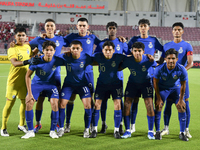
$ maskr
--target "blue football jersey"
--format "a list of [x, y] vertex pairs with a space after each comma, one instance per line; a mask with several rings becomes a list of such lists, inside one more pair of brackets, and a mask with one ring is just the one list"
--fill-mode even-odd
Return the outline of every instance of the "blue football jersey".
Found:
[[98, 84], [119, 84], [119, 80], [120, 81], [117, 75], [118, 70], [119, 66], [119, 65], [123, 60], [126, 56], [121, 54], [117, 54], [115, 53], [111, 59], [106, 59], [103, 53], [99, 52], [100, 53], [95, 53], [94, 58], [95, 61], [98, 62], [99, 66], [100, 73], [97, 81]]
[[63, 65], [64, 61], [61, 58], [54, 56], [50, 62], [47, 62], [43, 60], [44, 55], [42, 55], [41, 57], [40, 55], [40, 60], [39, 64], [35, 65], [30, 65], [29, 68], [30, 70], [35, 71], [35, 76], [33, 77], [32, 84], [51, 84], [56, 85], [56, 79], [54, 74], [55, 74], [56, 67], [62, 65]]
[[144, 52], [145, 50], [144, 54], [149, 54], [153, 56], [156, 50], [158, 50], [162, 52], [163, 52], [163, 47], [160, 43], [156, 37], [149, 36], [146, 38], [142, 38], [139, 36], [136, 36], [132, 37], [128, 43], [128, 47], [131, 52], [131, 47], [133, 43], [137, 42], [141, 42], [145, 45]]
[[165, 58], [165, 52], [171, 48], [173, 48], [177, 51], [179, 52], [178, 59], [177, 63], [182, 64], [184, 66], [188, 65], [187, 64], [187, 53], [191, 51], [192, 52], [193, 52], [193, 48], [192, 47], [189, 43], [184, 41], [185, 40], [180, 41], [182, 42], [176, 43], [173, 41], [166, 43], [163, 48], [164, 50], [163, 54], [162, 52], [162, 57]]
[[166, 63], [164, 63], [160, 65], [155, 68], [154, 73], [154, 78], [159, 79], [159, 83], [158, 84], [160, 88], [169, 89], [179, 88], [181, 87], [180, 82], [181, 81], [186, 81], [188, 77], [187, 72], [184, 66], [183, 66], [178, 63], [176, 63], [176, 65], [174, 69], [173, 70], [169, 70]]
[[[126, 42], [122, 43], [124, 42], [119, 42], [121, 41], [117, 38], [114, 40], [104, 39], [103, 41], [98, 44], [95, 50], [95, 54], [97, 52], [102, 52], [104, 42], [106, 41], [110, 41], [114, 43], [115, 47], [115, 53], [122, 54], [126, 54], [126, 55], [130, 53], [128, 49], [128, 46]], [[123, 71], [118, 71], [117, 74], [119, 79], [122, 80], [123, 80]]]
[[128, 57], [125, 58], [121, 66], [123, 68], [124, 68], [128, 67], [130, 71], [129, 82], [136, 83], [147, 83], [151, 82], [150, 80], [151, 78], [149, 72], [148, 74], [148, 69], [153, 66], [155, 66], [158, 64], [154, 61], [155, 62], [150, 62], [147, 56], [143, 55], [142, 58], [141, 62], [136, 62], [134, 56]]
[[54, 36], [54, 37], [50, 39], [51, 38], [45, 38], [37, 37], [29, 42], [30, 45], [33, 46], [38, 47], [39, 51], [42, 52], [42, 46], [45, 41], [51, 41], [55, 42], [56, 46], [55, 50], [56, 50], [55, 54], [53, 55], [57, 55], [56, 56], [60, 54], [63, 46], [66, 45], [62, 36]]
[[64, 61], [64, 66], [65, 64], [66, 68], [67, 75], [64, 80], [64, 85], [67, 84], [75, 86], [83, 86], [87, 84], [88, 82], [85, 76], [85, 73], [87, 65], [91, 64], [93, 61], [92, 57], [85, 53], [82, 53], [79, 59], [75, 59], [71, 56], [73, 55], [68, 56], [63, 54], [62, 56], [61, 56]]
[[[81, 42], [82, 44], [83, 51], [82, 51], [81, 55], [85, 53], [89, 55], [90, 56], [92, 56], [93, 52], [93, 46], [94, 44], [97, 45], [101, 42], [96, 36], [92, 34], [93, 35], [87, 35], [83, 37], [81, 36], [77, 33], [72, 33], [64, 37], [64, 40], [66, 44], [65, 46], [68, 47], [72, 41], [77, 40]], [[93, 72], [93, 69], [91, 65], [88, 65], [86, 69], [86, 72]]]

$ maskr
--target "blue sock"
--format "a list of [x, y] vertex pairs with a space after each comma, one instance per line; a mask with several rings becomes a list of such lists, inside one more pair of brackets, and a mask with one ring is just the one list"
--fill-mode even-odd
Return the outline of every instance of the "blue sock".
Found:
[[119, 128], [121, 120], [122, 115], [122, 111], [120, 110], [114, 110], [114, 119], [115, 127], [118, 128]]
[[107, 100], [109, 99], [104, 99], [102, 100], [101, 109], [101, 119], [102, 121], [106, 121], [106, 117], [107, 105]]
[[36, 120], [37, 122], [41, 121], [41, 118], [43, 110], [37, 110], [37, 108], [35, 112]]
[[130, 129], [130, 116], [124, 116], [124, 122], [126, 130]]
[[151, 132], [153, 129], [155, 118], [155, 116], [147, 116], [148, 122], [148, 128]]
[[[124, 103], [122, 98], [121, 101], [121, 110], [124, 110]], [[121, 123], [122, 121], [124, 117], [124, 116], [122, 111]]]
[[169, 125], [169, 123], [171, 115], [171, 109], [173, 102], [171, 101], [166, 101], [166, 104], [164, 112], [164, 125], [170, 126]]
[[180, 132], [184, 132], [186, 127], [186, 112], [182, 113], [178, 112], [179, 121], [180, 125]]
[[65, 113], [65, 108], [59, 108], [59, 124], [60, 128], [64, 127]]
[[29, 110], [31, 111], [25, 111], [26, 122], [28, 127], [28, 130], [33, 130], [33, 110]]
[[74, 107], [74, 103], [73, 105], [67, 104], [66, 109], [66, 123], [70, 123], [70, 121], [72, 113]]
[[91, 109], [85, 109], [84, 122], [85, 120], [85, 128], [89, 128], [91, 121], [92, 116]]
[[132, 103], [131, 112], [131, 124], [135, 124], [136, 117], [137, 115], [138, 107], [138, 103]]
[[97, 110], [95, 108], [92, 114], [92, 118], [93, 126], [97, 126], [98, 125], [99, 115], [99, 111], [101, 110]]
[[186, 105], [186, 128], [189, 128], [190, 118], [190, 114], [189, 101], [185, 101]]
[[160, 123], [161, 115], [161, 111], [156, 111], [155, 109], [155, 125], [156, 131], [160, 131]]
[[59, 116], [59, 111], [53, 111], [52, 109], [51, 118], [51, 126], [50, 130], [53, 131], [55, 130], [58, 120]]

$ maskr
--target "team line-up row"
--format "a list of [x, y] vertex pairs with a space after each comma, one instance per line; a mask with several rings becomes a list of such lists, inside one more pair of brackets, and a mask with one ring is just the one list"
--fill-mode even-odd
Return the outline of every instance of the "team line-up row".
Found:
[[[94, 35], [88, 35], [87, 30], [89, 26], [86, 18], [79, 18], [77, 25], [79, 33], [75, 34], [73, 33], [64, 37], [54, 36], [55, 26], [55, 22], [51, 19], [45, 20], [45, 28], [46, 32], [45, 37], [37, 37], [28, 43], [32, 46], [38, 46], [37, 50], [32, 51], [36, 54], [38, 49], [45, 54], [37, 58], [34, 57], [28, 60], [28, 58], [32, 53], [30, 47], [25, 44], [26, 33], [21, 27], [15, 31], [16, 45], [8, 50], [8, 57], [11, 62], [11, 66], [9, 75], [6, 95], [7, 99], [3, 112], [1, 134], [3, 136], [9, 136], [7, 129], [7, 122], [9, 115], [9, 109], [11, 109], [17, 97], [21, 99], [20, 114], [20, 123], [17, 128], [27, 133], [21, 138], [27, 138], [34, 137], [41, 127], [40, 119], [42, 114], [42, 110], [41, 106], [36, 105], [36, 125], [33, 129], [33, 106], [36, 99], [40, 105], [45, 97], [49, 97], [52, 108], [51, 121], [50, 137], [55, 138], [63, 136], [64, 132], [70, 132], [70, 119], [73, 108], [73, 101], [75, 98], [74, 94], [79, 94], [85, 109], [85, 115], [84, 117], [85, 123], [84, 138], [95, 138], [97, 135], [97, 128], [100, 110], [101, 110], [102, 126], [101, 133], [105, 133], [107, 126], [105, 120], [107, 100], [111, 94], [114, 101], [114, 120], [115, 124], [114, 133], [114, 138], [126, 138], [131, 137], [131, 133], [135, 131], [135, 120], [137, 112], [137, 106], [139, 98], [142, 94], [147, 109], [148, 129], [148, 139], [161, 139], [162, 135], [169, 134], [168, 126], [171, 113], [171, 105], [175, 103], [179, 112], [180, 131], [179, 138], [184, 141], [188, 141], [191, 136], [188, 129], [190, 116], [189, 111], [189, 92], [187, 70], [191, 68], [192, 60], [192, 48], [190, 44], [182, 40], [182, 36], [184, 27], [182, 23], [175, 23], [172, 27], [172, 32], [174, 36], [174, 40], [162, 46], [155, 37], [148, 36], [148, 32], [150, 24], [147, 19], [141, 19], [138, 24], [141, 35], [131, 39], [128, 44], [121, 42], [122, 37], [116, 38], [117, 26], [116, 22], [108, 22], [107, 27], [109, 38], [101, 41]], [[100, 73], [97, 82], [95, 93], [95, 101], [93, 105], [91, 98], [94, 91], [92, 66], [90, 64], [94, 65], [98, 64]], [[130, 71], [130, 75], [125, 92], [124, 109], [122, 100], [123, 92], [123, 71], [118, 71], [128, 67]], [[160, 133], [160, 122], [162, 106], [167, 99], [165, 112], [169, 112], [165, 121], [165, 127]], [[60, 79], [60, 65], [66, 66], [67, 74], [61, 90]], [[162, 55], [159, 62], [159, 67], [152, 57], [156, 49], [162, 51]], [[62, 46], [70, 47], [70, 52], [66, 54], [60, 54]], [[155, 102], [155, 112], [153, 106], [153, 84], [157, 98]], [[126, 132], [123, 134], [122, 121], [122, 109]], [[25, 114], [28, 130], [24, 126], [25, 122], [24, 117], [24, 108], [26, 108]], [[20, 83], [25, 89], [19, 88], [13, 85]], [[66, 122], [64, 129], [65, 111], [67, 107]], [[91, 135], [89, 135], [89, 129], [90, 123], [92, 124]], [[55, 129], [57, 124], [59, 124], [59, 130], [56, 134]], [[31, 82], [31, 76], [35, 70], [36, 74]], [[154, 121], [156, 130], [155, 137], [153, 132]], [[93, 44], [97, 45], [93, 55]], [[31, 64], [29, 68], [24, 66], [24, 65]], [[27, 85], [28, 94], [25, 90]], [[150, 54], [148, 57], [143, 54]], [[26, 79], [22, 83], [23, 77]], [[72, 104], [67, 104], [69, 100]], [[129, 56], [124, 56], [128, 54], [132, 54]], [[25, 103], [25, 96], [26, 98], [26, 106]], [[130, 126], [130, 119], [131, 121], [131, 129]], [[165, 58], [166, 63], [163, 62]]]

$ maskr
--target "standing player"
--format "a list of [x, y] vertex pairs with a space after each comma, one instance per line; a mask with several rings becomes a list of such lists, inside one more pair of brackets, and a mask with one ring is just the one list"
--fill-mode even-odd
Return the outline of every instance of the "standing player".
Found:
[[[105, 39], [100, 43], [98, 44], [96, 49], [95, 52], [102, 52], [104, 42], [106, 41], [110, 41], [114, 43], [115, 47], [115, 49], [114, 53], [123, 54], [127, 54], [129, 53], [127, 44], [122, 42], [116, 37], [117, 31], [117, 23], [113, 22], [108, 22], [106, 27], [109, 37], [110, 38]], [[105, 133], [107, 128], [106, 122], [106, 118], [107, 102], [108, 99], [110, 94], [109, 94], [104, 98], [103, 98], [101, 106], [101, 114], [102, 124], [102, 128], [100, 132], [101, 133]], [[118, 71], [117, 73], [118, 77], [122, 83], [123, 86], [123, 71]], [[122, 133], [123, 135], [123, 123], [121, 120], [120, 127], [119, 131], [121, 135]], [[123, 110], [123, 100], [121, 100], [121, 110]]]
[[153, 132], [154, 119], [155, 119], [153, 104], [153, 98], [152, 100], [153, 94], [153, 90], [152, 81], [150, 76], [148, 72], [148, 69], [153, 66], [157, 65], [156, 61], [150, 62], [148, 57], [144, 55], [144, 44], [140, 42], [135, 42], [132, 46], [132, 52], [133, 56], [129, 57], [128, 57], [124, 60], [122, 64], [122, 68], [124, 68], [128, 67], [131, 73], [129, 79], [125, 92], [124, 112], [124, 119], [126, 130], [126, 131], [122, 137], [122, 138], [126, 138], [131, 137], [130, 124], [130, 110], [134, 97], [140, 92], [143, 96], [147, 111], [148, 129], [148, 138], [151, 139], [155, 139]]
[[[140, 36], [135, 36], [132, 38], [131, 39], [128, 44], [129, 49], [131, 49], [132, 44], [136, 42], [141, 42], [145, 45], [144, 54], [149, 54], [153, 56], [156, 51], [156, 50], [163, 51], [163, 47], [157, 39], [156, 37], [149, 36], [148, 34], [150, 27], [150, 23], [148, 19], [140, 19], [138, 23], [139, 26]], [[138, 107], [139, 97], [137, 94], [132, 105], [131, 112], [131, 133], [135, 132], [135, 123]], [[153, 70], [152, 67], [151, 70]], [[140, 93], [139, 95], [141, 95]]]
[[[192, 47], [189, 43], [182, 40], [182, 35], [184, 32], [184, 25], [180, 22], [175, 22], [172, 27], [172, 31], [174, 38], [174, 40], [170, 42], [165, 44], [163, 48], [164, 48], [164, 52], [166, 52], [168, 49], [173, 48], [177, 51], [179, 52], [177, 64], [178, 63], [182, 65], [188, 70], [193, 66], [193, 51]], [[165, 109], [164, 112], [164, 123], [165, 127], [164, 128], [161, 132], [161, 135], [164, 135], [169, 134], [169, 123], [171, 115], [171, 107], [173, 103], [172, 101], [168, 100], [166, 103]], [[187, 79], [186, 84], [185, 98], [186, 108], [186, 130], [185, 130], [187, 138], [192, 138], [192, 137], [189, 132], [190, 115], [189, 100], [188, 102], [189, 96], [189, 86], [188, 81]], [[162, 53], [161, 61], [162, 63], [164, 59], [162, 58], [165, 58], [165, 53]]]
[[[90, 56], [92, 55], [93, 51], [93, 46], [94, 44], [97, 45], [101, 42], [100, 41], [95, 35], [87, 35], [87, 30], [89, 29], [88, 20], [85, 18], [81, 18], [79, 19], [78, 19], [76, 27], [77, 27], [78, 31], [78, 33], [72, 33], [64, 37], [64, 40], [66, 44], [65, 46], [68, 47], [72, 41], [77, 40], [81, 42], [82, 44], [83, 52], [82, 50], [81, 55], [83, 54], [87, 54]], [[75, 96], [76, 93], [73, 93], [72, 97], [68, 104], [67, 103], [66, 115], [67, 113], [66, 117], [65, 132], [70, 132], [70, 122], [71, 116], [73, 109], [74, 104]], [[87, 74], [85, 76], [88, 82], [88, 86], [92, 95], [93, 95], [94, 89], [93, 69], [94, 68], [90, 65], [87, 65], [85, 73]]]
[[[35, 134], [33, 130], [33, 108], [35, 101], [37, 101], [38, 97], [42, 94], [46, 95], [50, 99], [51, 109], [52, 107], [51, 118], [51, 125], [50, 132], [49, 134], [51, 138], [58, 138], [57, 133], [56, 135], [55, 129], [58, 121], [59, 113], [58, 108], [58, 104], [59, 94], [56, 85], [55, 73], [56, 71], [56, 66], [58, 66], [58, 63], [62, 64], [63, 62], [61, 61], [62, 59], [57, 60], [54, 56], [56, 45], [53, 41], [47, 41], [43, 43], [43, 51], [44, 55], [40, 56], [40, 63], [37, 65], [31, 65], [28, 70], [26, 76], [26, 84], [28, 92], [27, 96], [26, 97], [26, 110], [25, 112], [26, 116], [26, 120], [28, 127], [28, 132], [23, 136], [21, 138], [27, 139], [31, 137], [35, 137]], [[31, 76], [34, 72], [35, 70], [35, 75], [31, 84]]]
[[95, 61], [99, 64], [100, 70], [99, 78], [98, 79], [95, 94], [95, 99], [96, 99], [94, 112], [93, 113], [93, 129], [92, 133], [90, 137], [94, 139], [97, 135], [97, 129], [99, 117], [99, 111], [103, 101], [108, 99], [104, 99], [106, 94], [108, 96], [112, 95], [112, 96], [114, 103], [114, 123], [115, 121], [114, 137], [118, 139], [120, 138], [119, 128], [122, 115], [121, 106], [121, 99], [123, 95], [123, 82], [119, 79], [118, 72], [119, 65], [123, 60], [125, 57], [124, 55], [116, 53], [114, 54], [115, 50], [115, 46], [113, 42], [106, 40], [108, 41], [105, 41], [102, 47], [102, 52], [104, 53], [96, 53], [94, 56], [94, 61]]
[[[60, 54], [62, 48], [65, 44], [64, 40], [62, 36], [57, 36], [54, 34], [56, 29], [55, 21], [52, 19], [46, 19], [45, 22], [45, 29], [46, 33], [44, 34], [45, 38], [41, 37], [37, 37], [28, 43], [32, 46], [30, 47], [38, 47], [38, 48], [41, 54], [43, 51], [42, 46], [45, 41], [52, 41], [56, 44], [55, 53], [54, 55], [56, 56]], [[45, 96], [46, 95], [40, 95], [36, 104], [36, 109], [35, 113], [36, 117], [36, 124], [34, 130], [35, 134], [36, 133], [40, 130], [42, 126], [41, 123], [41, 119], [43, 107], [43, 103]], [[61, 88], [61, 82], [60, 71], [60, 67], [57, 67], [54, 75], [56, 79], [56, 85], [59, 91]]]
[[29, 45], [25, 44], [26, 38], [26, 29], [24, 28], [17, 28], [15, 31], [15, 35], [16, 45], [13, 47], [8, 49], [8, 58], [11, 62], [11, 64], [7, 82], [6, 99], [7, 97], [6, 104], [4, 107], [2, 115], [2, 119], [1, 136], [9, 136], [8, 132], [7, 131], [7, 124], [11, 111], [12, 108], [16, 100], [18, 97], [21, 101], [20, 110], [19, 109], [20, 121], [18, 127], [18, 129], [26, 133], [27, 131], [26, 127], [25, 126], [25, 99], [27, 92], [25, 80], [25, 75], [28, 69], [27, 63], [28, 64], [30, 64], [32, 59], [30, 59], [31, 53], [31, 49]]
[[171, 48], [171, 49], [167, 50], [165, 54], [165, 59], [166, 63], [160, 65], [155, 68], [154, 75], [154, 80], [153, 78], [155, 91], [157, 98], [155, 104], [156, 105], [155, 114], [155, 121], [156, 133], [155, 138], [159, 140], [162, 138], [160, 134], [160, 121], [162, 108], [165, 101], [169, 99], [176, 104], [176, 105], [178, 112], [180, 127], [180, 131], [179, 138], [184, 141], [188, 141], [188, 139], [184, 133], [186, 126], [186, 114], [185, 109], [186, 106], [184, 100], [184, 95], [186, 87], [186, 82], [188, 77], [186, 68], [177, 62], [178, 60], [178, 53], [175, 49]]
[[81, 54], [82, 50], [83, 52], [82, 44], [81, 42], [76, 40], [77, 41], [72, 41], [70, 45], [70, 52], [71, 52], [70, 56], [64, 55], [63, 53], [64, 64], [66, 67], [67, 75], [65, 78], [64, 83], [62, 89], [60, 93], [59, 114], [59, 121], [60, 129], [58, 133], [59, 137], [63, 136], [64, 132], [65, 108], [73, 92], [78, 93], [83, 103], [85, 111], [84, 119], [85, 121], [85, 129], [83, 137], [85, 138], [89, 138], [89, 127], [91, 120], [92, 113], [91, 110], [91, 96], [90, 91], [88, 85], [88, 79], [87, 81], [85, 70], [86, 72], [86, 66], [92, 63], [92, 59], [89, 55], [85, 53]]

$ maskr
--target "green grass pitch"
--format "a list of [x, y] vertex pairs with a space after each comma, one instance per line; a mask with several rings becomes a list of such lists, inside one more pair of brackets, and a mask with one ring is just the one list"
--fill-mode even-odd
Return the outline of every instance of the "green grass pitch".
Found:
[[[42, 129], [37, 133], [35, 138], [25, 139], [20, 138], [25, 134], [22, 132], [17, 130], [17, 126], [19, 121], [19, 100], [17, 100], [12, 110], [10, 117], [8, 121], [8, 130], [10, 137], [0, 137], [0, 149], [3, 150], [5, 149], [10, 150], [25, 150], [40, 149], [44, 150], [49, 149], [69, 149], [67, 150], [74, 149], [140, 149], [188, 149], [193, 150], [200, 149], [200, 127], [199, 129], [200, 121], [200, 104], [199, 100], [200, 78], [200, 69], [190, 69], [189, 72], [190, 99], [189, 99], [191, 111], [191, 115], [190, 132], [193, 137], [187, 142], [182, 141], [178, 139], [179, 131], [178, 112], [173, 104], [172, 115], [170, 122], [170, 134], [162, 137], [164, 138], [160, 141], [156, 140], [148, 140], [147, 135], [148, 127], [147, 122], [146, 111], [144, 103], [142, 99], [140, 99], [137, 118], [136, 121], [136, 132], [132, 134], [132, 137], [127, 139], [116, 139], [113, 137], [114, 123], [113, 115], [114, 113], [114, 106], [112, 100], [108, 100], [107, 121], [108, 128], [106, 134], [98, 134], [97, 138], [93, 139], [83, 139], [84, 122], [83, 118], [84, 114], [84, 110], [83, 105], [78, 96], [77, 97], [75, 103], [71, 121], [71, 132], [64, 134], [64, 136], [58, 139], [52, 139], [49, 137], [50, 123], [50, 116], [51, 110], [49, 102], [46, 99], [44, 103], [44, 108], [42, 118]], [[6, 83], [10, 65], [8, 64], [0, 64], [0, 99], [1, 103], [0, 108], [0, 125], [2, 122], [2, 111], [6, 101], [5, 95], [6, 89]], [[129, 76], [129, 72], [126, 68], [124, 71], [124, 87], [125, 87]], [[95, 82], [98, 76], [98, 72], [97, 67], [94, 67]], [[62, 82], [65, 75], [65, 68], [62, 68], [61, 74], [62, 76]], [[101, 119], [99, 122], [98, 130], [102, 129], [101, 128]], [[161, 126], [161, 130], [163, 127], [163, 117], [162, 115]]]

